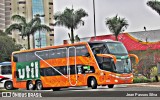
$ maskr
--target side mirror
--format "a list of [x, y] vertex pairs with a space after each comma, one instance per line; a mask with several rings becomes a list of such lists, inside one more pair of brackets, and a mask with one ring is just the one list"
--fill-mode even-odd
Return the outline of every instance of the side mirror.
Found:
[[139, 60], [138, 56], [134, 54], [129, 54], [129, 57], [134, 57], [136, 61], [136, 64], [138, 64]]
[[95, 54], [99, 57], [112, 58], [114, 61], [115, 64], [117, 61], [116, 56], [115, 56], [111, 54]]

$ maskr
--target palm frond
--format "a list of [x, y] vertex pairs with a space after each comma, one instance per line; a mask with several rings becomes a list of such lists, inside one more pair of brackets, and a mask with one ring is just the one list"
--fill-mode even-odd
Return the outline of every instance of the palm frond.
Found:
[[26, 18], [22, 16], [18, 15], [14, 15], [10, 18], [13, 20], [19, 22], [26, 23]]
[[107, 18], [105, 24], [106, 22], [106, 26], [108, 26], [109, 30], [113, 33], [114, 33], [115, 36], [117, 36], [122, 32], [128, 27], [128, 23], [126, 19], [125, 21], [125, 18], [121, 18], [117, 16], [119, 15], [114, 16], [116, 17], [111, 18]]
[[148, 0], [147, 5], [153, 9], [154, 10], [160, 15], [160, 1], [153, 0], [155, 1], [151, 0], [153, 1], [149, 1]]
[[13, 24], [9, 26], [5, 31], [5, 33], [10, 34], [12, 34], [10, 33], [14, 30], [18, 30], [21, 31], [22, 30], [22, 26], [19, 24]]

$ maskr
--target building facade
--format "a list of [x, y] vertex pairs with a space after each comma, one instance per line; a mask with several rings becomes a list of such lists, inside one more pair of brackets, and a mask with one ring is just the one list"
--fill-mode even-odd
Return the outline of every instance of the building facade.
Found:
[[5, 28], [7, 28], [10, 24], [11, 10], [11, 0], [0, 0], [0, 30], [5, 30]]
[[[39, 14], [41, 19], [42, 24], [44, 24], [48, 26], [52, 29], [52, 32], [49, 33], [44, 31], [37, 31], [34, 35], [34, 41], [32, 35], [30, 41], [31, 48], [39, 48], [47, 46], [51, 46], [54, 45], [54, 37], [53, 20], [53, 0], [11, 0], [12, 5], [12, 15], [18, 14], [19, 15], [24, 16], [29, 22], [33, 17], [34, 19], [35, 15]], [[26, 38], [22, 39], [20, 33], [15, 31], [12, 35], [12, 37], [16, 39], [16, 42], [22, 44], [22, 46], [26, 48], [28, 47], [27, 43], [27, 39]]]

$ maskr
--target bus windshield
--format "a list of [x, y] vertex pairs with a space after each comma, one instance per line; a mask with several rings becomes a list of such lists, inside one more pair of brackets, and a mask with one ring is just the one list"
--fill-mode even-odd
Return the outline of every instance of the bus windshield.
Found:
[[[132, 69], [131, 68], [131, 62], [129, 57], [128, 59], [128, 52], [123, 44], [119, 42], [104, 42], [102, 43], [98, 43], [90, 44], [91, 48], [92, 48], [93, 52], [95, 55], [95, 57], [100, 68], [100, 69], [113, 72], [120, 73], [130, 73]], [[117, 60], [117, 63], [115, 63], [111, 60], [113, 59], [101, 57], [96, 56], [96, 54], [111, 54], [115, 56], [116, 56]]]
[[105, 44], [107, 45], [107, 46], [110, 53], [113, 54], [128, 54], [127, 50], [126, 49], [122, 43], [116, 42], [110, 42]]

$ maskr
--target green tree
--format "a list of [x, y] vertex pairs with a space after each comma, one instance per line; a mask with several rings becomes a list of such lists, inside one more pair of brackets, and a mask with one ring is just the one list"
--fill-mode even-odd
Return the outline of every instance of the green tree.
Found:
[[105, 21], [106, 25], [107, 27], [108, 25], [109, 30], [115, 35], [117, 42], [118, 40], [118, 35], [122, 32], [128, 27], [128, 23], [126, 19], [125, 21], [125, 18], [121, 18], [117, 16], [119, 15], [114, 16], [116, 17], [110, 18], [106, 18], [106, 23]]
[[6, 33], [10, 34], [13, 30], [19, 30], [21, 32], [22, 38], [25, 36], [27, 36], [28, 45], [28, 49], [30, 49], [30, 35], [33, 35], [34, 37], [34, 33], [37, 31], [41, 31], [40, 30], [49, 32], [51, 31], [50, 27], [46, 26], [48, 25], [41, 24], [41, 20], [39, 15], [36, 15], [35, 18], [32, 19], [28, 22], [27, 22], [25, 17], [18, 15], [13, 15], [12, 18], [13, 20], [17, 22], [18, 23], [15, 23], [11, 25], [6, 29]]
[[86, 10], [81, 9], [74, 11], [74, 9], [71, 9], [67, 8], [62, 12], [57, 12], [54, 16], [55, 22], [56, 20], [55, 25], [60, 26], [64, 26], [71, 30], [71, 37], [69, 34], [70, 38], [69, 36], [71, 43], [74, 43], [75, 40], [74, 35], [74, 30], [78, 28], [78, 25], [84, 25], [84, 20], [83, 22], [82, 18], [88, 16], [88, 14], [84, 11]]
[[7, 36], [8, 35], [4, 33], [6, 32], [0, 31], [0, 62], [5, 61], [11, 61], [11, 55], [13, 51], [17, 51], [21, 49], [22, 47], [22, 46], [15, 43], [15, 42], [11, 37]]
[[160, 15], [160, 1], [152, 0], [151, 0], [147, 2], [147, 5], [153, 9], [154, 10]]

